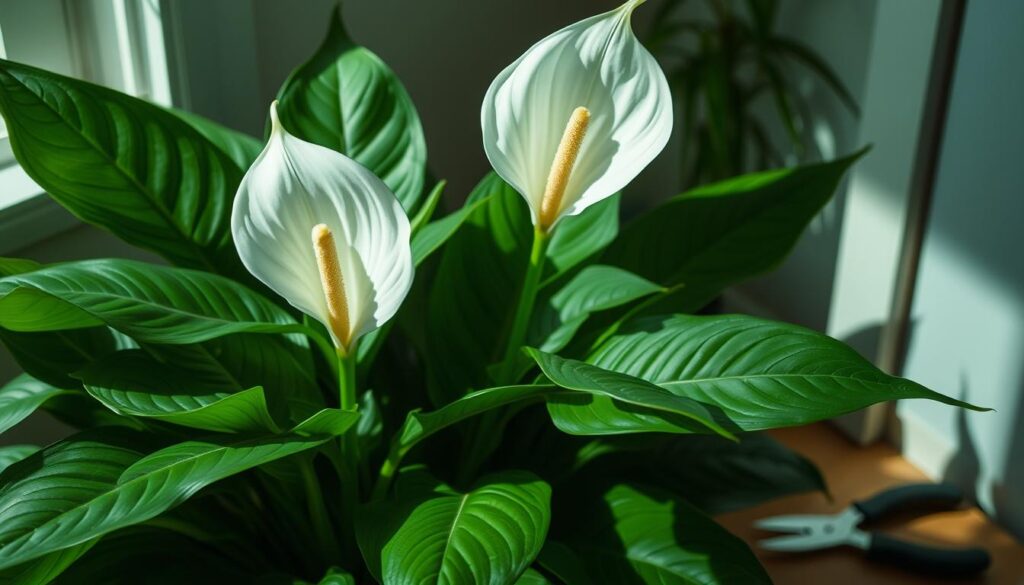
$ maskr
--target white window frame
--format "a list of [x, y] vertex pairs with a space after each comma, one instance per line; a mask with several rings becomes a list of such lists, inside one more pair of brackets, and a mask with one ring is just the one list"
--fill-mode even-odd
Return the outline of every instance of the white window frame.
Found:
[[[4, 31], [12, 45], [19, 35], [13, 32], [19, 26], [33, 26], [33, 33], [47, 36], [39, 45], [49, 49], [41, 64], [22, 46], [25, 62], [106, 86], [166, 106], [172, 105], [172, 92], [161, 12], [164, 3], [154, 0], [0, 0], [0, 55], [19, 61], [18, 46], [10, 46], [5, 52]], [[78, 220], [54, 203], [14, 160], [6, 133], [0, 128], [0, 255], [7, 255], [80, 224]], [[46, 24], [39, 22], [45, 14]]]

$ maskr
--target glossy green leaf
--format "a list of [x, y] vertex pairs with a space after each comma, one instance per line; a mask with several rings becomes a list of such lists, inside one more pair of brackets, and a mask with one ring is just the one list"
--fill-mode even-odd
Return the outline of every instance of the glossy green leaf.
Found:
[[7, 568], [58, 550], [79, 544], [111, 531], [148, 520], [181, 503], [209, 484], [265, 463], [315, 447], [356, 422], [358, 415], [353, 412], [325, 411], [304, 422], [288, 434], [240, 438], [222, 437], [188, 441], [145, 454], [142, 437], [113, 429], [101, 429], [80, 434], [55, 444], [6, 469], [0, 477], [0, 568]]
[[559, 390], [555, 385], [522, 385], [491, 388], [470, 393], [437, 410], [429, 412], [411, 411], [400, 431], [396, 435], [396, 441], [391, 448], [403, 454], [425, 438], [454, 424], [496, 408], [521, 401], [539, 398]]
[[0, 340], [18, 364], [25, 372], [38, 379], [54, 386], [65, 388], [76, 388], [80, 384], [70, 375], [94, 361], [132, 343], [129, 339], [113, 334], [107, 327], [89, 327], [87, 328], [61, 331], [17, 332], [0, 328]]
[[532, 568], [528, 568], [515, 582], [516, 585], [552, 585], [552, 582], [549, 580], [542, 574]]
[[393, 190], [408, 213], [415, 210], [422, 195], [425, 171], [426, 147], [421, 124], [413, 103], [393, 71], [368, 49], [354, 44], [344, 29], [339, 7], [330, 19], [327, 36], [312, 58], [292, 73], [279, 92], [278, 114], [285, 128], [299, 138], [339, 151], [367, 167]]
[[[901, 399], [924, 398], [971, 409], [985, 410], [930, 390], [912, 381], [884, 374], [849, 347], [829, 337], [801, 327], [738, 315], [701, 317], [680, 315], [637, 320], [607, 341], [587, 361], [599, 367], [644, 379], [680, 396], [708, 405], [722, 421], [748, 431], [806, 424], [856, 410], [878, 402]], [[662, 424], [661, 416], [647, 409], [626, 411], [607, 399], [597, 398], [587, 405], [560, 404], [561, 417], [598, 417], [624, 429], [643, 430]]]
[[196, 130], [232, 160], [244, 172], [250, 167], [263, 149], [263, 143], [255, 138], [243, 133], [235, 131], [201, 116], [181, 110], [171, 109], [170, 112], [183, 120]]
[[240, 559], [228, 558], [218, 549], [166, 529], [133, 526], [105, 536], [57, 579], [55, 585], [101, 584], [106, 585], [180, 585], [184, 583], [195, 585], [241, 583], [256, 583], [256, 576], [252, 573], [253, 566], [261, 564], [260, 560], [250, 557], [245, 566]]
[[238, 388], [242, 389], [263, 386], [270, 411], [276, 415], [286, 404], [293, 420], [303, 420], [325, 406], [324, 399], [313, 377], [313, 363], [309, 351], [290, 337], [260, 334], [241, 334], [222, 337], [198, 344], [182, 345], [145, 345], [147, 351], [165, 364], [188, 364], [189, 368], [204, 371], [220, 371], [219, 375], [234, 379]]
[[[0, 585], [41, 585], [52, 582], [60, 576], [96, 544], [100, 540], [96, 538], [74, 546], [57, 551], [18, 565], [0, 571]], [[65, 580], [67, 584], [75, 581]]]
[[547, 352], [556, 352], [565, 347], [592, 313], [618, 307], [665, 290], [661, 286], [619, 268], [601, 265], [592, 265], [586, 267], [542, 304], [535, 308], [529, 337], [534, 345]]
[[148, 264], [127, 260], [108, 259], [81, 261], [52, 266], [26, 274], [0, 278], [0, 326], [16, 331], [50, 331], [106, 325], [144, 342], [175, 344], [194, 343], [233, 333], [294, 332], [304, 330], [289, 314], [258, 294], [228, 279], [202, 272]]
[[683, 498], [706, 513], [712, 515], [752, 506], [771, 499], [809, 491], [827, 492], [824, 479], [814, 464], [763, 433], [742, 434], [738, 443], [710, 436], [666, 436], [648, 435], [599, 439], [585, 446], [578, 454], [576, 465], [580, 478], [572, 480], [580, 485], [590, 482], [595, 478], [618, 477], [662, 487]]
[[32, 445], [9, 445], [0, 447], [0, 473], [12, 464], [17, 462], [25, 458], [39, 450], [39, 447]]
[[[164, 362], [176, 360], [196, 361], [206, 368], [214, 361], [246, 387], [262, 386], [283, 401], [304, 401], [316, 408], [323, 404], [312, 382], [312, 361], [306, 338], [300, 335], [264, 335], [270, 332], [307, 331], [286, 312], [261, 296], [228, 279], [207, 273], [121, 260], [92, 260], [51, 266], [31, 273], [0, 279], [0, 326], [29, 331], [51, 331], [70, 328], [106, 325], [143, 343], [174, 344], [205, 343], [178, 347], [150, 348], [164, 354]], [[299, 409], [298, 416], [308, 416], [313, 409]]]
[[746, 544], [686, 502], [664, 491], [636, 485], [617, 485], [607, 490], [599, 500], [585, 499], [573, 514], [558, 521], [564, 523], [555, 529], [565, 530], [566, 542], [583, 560], [594, 584], [638, 583], [656, 585], [751, 585], [772, 583], [770, 579]]
[[418, 266], [435, 251], [448, 241], [456, 232], [470, 215], [483, 201], [478, 201], [474, 203], [468, 203], [460, 209], [442, 218], [424, 225], [413, 236], [411, 242], [412, 254], [414, 263]]
[[413, 236], [424, 228], [432, 219], [437, 208], [443, 197], [444, 190], [447, 185], [447, 180], [440, 180], [429, 193], [423, 203], [412, 218], [410, 218], [410, 225]]
[[177, 265], [247, 277], [232, 245], [229, 222], [232, 198], [245, 170], [188, 123], [164, 109], [119, 92], [10, 61], [0, 60], [0, 111], [5, 117], [13, 151], [23, 169], [60, 204], [82, 219], [103, 228], [130, 243], [157, 252]]
[[420, 583], [454, 584], [471, 583], [513, 584], [535, 558], [544, 543], [550, 519], [551, 487], [530, 473], [517, 471], [508, 471], [482, 478], [468, 492], [460, 493], [420, 472], [403, 473], [393, 501], [383, 501], [366, 506], [357, 517], [357, 533], [359, 544], [371, 572], [385, 585]]
[[2, 277], [34, 271], [42, 267], [42, 264], [28, 259], [0, 257], [0, 277]]
[[332, 568], [318, 583], [318, 585], [356, 585], [356, 580], [351, 574], [343, 570], [336, 568]]
[[[703, 404], [684, 396], [675, 394], [645, 380], [574, 360], [566, 359], [530, 348], [529, 353], [539, 366], [547, 378], [560, 387], [580, 391], [587, 394], [555, 395], [549, 398], [549, 411], [556, 426], [564, 432], [577, 435], [610, 434], [651, 431], [686, 433], [715, 433], [732, 439], [733, 434], [718, 422], [714, 413]], [[639, 427], [624, 417], [608, 415], [594, 406], [610, 404], [612, 413], [630, 413], [636, 410], [643, 412], [657, 412], [657, 423]]]
[[35, 379], [26, 374], [21, 374], [0, 388], [0, 433], [3, 433], [26, 418], [48, 400], [53, 397], [65, 392], [65, 391]]
[[619, 266], [664, 286], [685, 285], [676, 296], [674, 310], [693, 310], [699, 308], [728, 285], [761, 273], [779, 264], [796, 243], [808, 223], [830, 199], [845, 171], [862, 155], [862, 151], [854, 155], [831, 162], [752, 174], [698, 188], [674, 198], [628, 225], [600, 259], [602, 263]]
[[551, 237], [546, 253], [549, 263], [545, 278], [550, 281], [567, 272], [586, 260], [598, 254], [616, 238], [619, 228], [619, 211], [620, 195], [616, 194], [595, 204], [579, 215], [566, 217], [561, 221]]
[[491, 386], [486, 366], [499, 360], [504, 350], [504, 333], [510, 324], [528, 260], [532, 237], [532, 224], [525, 200], [492, 172], [476, 188], [467, 201], [467, 205], [477, 204], [459, 229], [444, 248], [433, 284], [429, 291], [425, 356], [431, 378], [430, 395], [432, 402], [438, 406], [451, 402], [472, 389]]
[[553, 575], [566, 585], [591, 585], [591, 580], [587, 574], [585, 565], [575, 552], [562, 543], [548, 538], [538, 556], [537, 563], [545, 569], [548, 573]]
[[280, 430], [269, 410], [262, 386], [242, 389], [236, 380], [221, 369], [197, 369], [195, 364], [165, 364], [138, 350], [126, 350], [114, 354], [92, 364], [77, 374], [90, 394], [114, 412], [122, 415], [151, 418], [193, 428], [222, 432], [276, 432]]

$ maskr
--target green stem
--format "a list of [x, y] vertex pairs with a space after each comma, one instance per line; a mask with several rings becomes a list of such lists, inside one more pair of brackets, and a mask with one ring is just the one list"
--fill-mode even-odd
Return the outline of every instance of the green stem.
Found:
[[323, 560], [330, 561], [335, 560], [338, 550], [338, 542], [329, 522], [328, 512], [314, 467], [312, 458], [302, 458], [299, 467], [304, 486], [309, 514], [318, 540], [318, 545], [323, 555]]
[[[359, 460], [357, 428], [353, 425], [339, 439], [339, 446], [341, 457], [342, 484], [341, 507], [344, 546], [347, 556], [357, 559], [357, 555], [353, 530], [355, 511], [360, 501], [360, 495], [358, 470]], [[339, 401], [342, 410], [357, 410], [357, 385], [356, 381], [357, 349], [354, 343], [347, 352], [341, 349], [337, 350], [337, 358], [339, 377]]]
[[388, 490], [405, 454], [412, 445], [401, 447], [396, 446], [391, 449], [387, 458], [382, 464], [377, 481], [374, 487], [371, 498], [375, 501], [383, 499], [387, 494]]
[[[545, 263], [549, 235], [536, 226], [529, 262], [514, 315], [505, 350], [495, 382], [500, 386], [514, 384], [519, 376], [520, 351], [525, 342]], [[493, 448], [494, 442], [483, 440], [482, 433], [501, 432], [504, 426], [503, 413], [500, 409], [487, 412], [470, 430], [464, 451], [463, 464], [460, 469], [457, 480], [461, 484], [467, 483], [476, 473]]]
[[515, 375], [515, 362], [521, 347], [525, 342], [545, 262], [545, 257], [549, 239], [547, 234], [539, 228], [535, 228], [532, 248], [529, 263], [512, 323], [505, 352], [502, 361], [501, 373], [496, 381], [499, 385], [513, 384], [515, 380], [507, 379]]
[[340, 350], [337, 351], [337, 359], [339, 374], [339, 389], [340, 407], [344, 410], [355, 410], [357, 406], [356, 375], [356, 360], [357, 354], [356, 347], [354, 346], [347, 352]]

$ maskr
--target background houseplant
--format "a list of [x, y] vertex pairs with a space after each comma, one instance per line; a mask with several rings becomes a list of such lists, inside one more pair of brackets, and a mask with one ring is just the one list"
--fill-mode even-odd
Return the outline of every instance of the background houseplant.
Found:
[[[341, 582], [435, 580], [446, 582], [767, 582], [750, 551], [706, 516], [784, 493], [825, 487], [812, 465], [752, 431], [811, 422], [883, 400], [919, 397], [967, 406], [913, 383], [884, 375], [840, 343], [802, 328], [740, 316], [689, 317], [726, 285], [775, 266], [857, 157], [744, 177], [690, 191], [620, 229], [615, 196], [561, 223], [534, 264], [540, 275], [523, 342], [537, 348], [521, 359], [509, 339], [531, 253], [531, 216], [519, 195], [494, 174], [484, 178], [459, 211], [434, 219], [443, 184], [424, 189], [425, 147], [415, 110], [398, 81], [372, 53], [351, 43], [336, 18], [322, 48], [293, 74], [279, 93], [281, 125], [299, 138], [344, 152], [384, 179], [409, 214], [417, 279], [398, 316], [353, 347], [359, 410], [339, 409], [333, 351], [321, 325], [300, 315], [245, 272], [228, 225], [232, 199], [263, 144], [186, 113], [167, 111], [112, 91], [6, 61], [0, 63], [0, 104], [20, 163], [56, 200], [83, 219], [166, 258], [174, 268], [109, 259], [43, 266], [14, 258], [0, 262], [0, 336], [27, 373], [0, 391], [6, 429], [40, 407], [84, 430], [35, 453], [33, 447], [8, 447], [0, 484], [0, 565], [14, 582], [126, 580], [217, 582]], [[355, 472], [347, 474], [345, 452], [359, 453]]]
[[[791, 71], [795, 66], [808, 70], [854, 115], [860, 112], [850, 92], [825, 60], [799, 40], [777, 31], [779, 4], [776, 0], [709, 0], [698, 4], [708, 16], [701, 18], [695, 3], [684, 0], [667, 0], [661, 4], [648, 33], [647, 46], [666, 63], [668, 76], [682, 113], [684, 146], [681, 163], [684, 184], [687, 188], [711, 181], [726, 179], [742, 173], [781, 166], [793, 155], [804, 161], [813, 149], [809, 125], [809, 106], [797, 88]], [[773, 139], [776, 128], [786, 138], [785, 148], [780, 148]]]

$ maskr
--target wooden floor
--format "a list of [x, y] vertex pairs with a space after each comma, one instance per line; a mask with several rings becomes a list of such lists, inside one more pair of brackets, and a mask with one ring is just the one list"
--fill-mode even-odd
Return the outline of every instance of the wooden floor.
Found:
[[[835, 498], [831, 503], [820, 493], [794, 496], [774, 501], [758, 507], [720, 516], [718, 521], [751, 544], [777, 585], [817, 584], [836, 585], [915, 585], [937, 582], [932, 578], [924, 578], [890, 567], [877, 565], [864, 560], [859, 551], [848, 547], [800, 554], [789, 554], [760, 551], [753, 545], [758, 540], [775, 534], [761, 532], [750, 525], [755, 519], [780, 514], [838, 512], [853, 500], [864, 499], [884, 488], [902, 483], [927, 481], [922, 473], [906, 461], [890, 445], [880, 444], [860, 449], [825, 424], [773, 431], [772, 435], [815, 462], [821, 469]], [[901, 519], [879, 525], [877, 529], [909, 539], [948, 546], [982, 546], [990, 551], [993, 561], [991, 568], [982, 578], [967, 580], [947, 580], [939, 582], [1002, 585], [1024, 585], [1024, 547], [992, 522], [977, 508], [966, 509]]]

